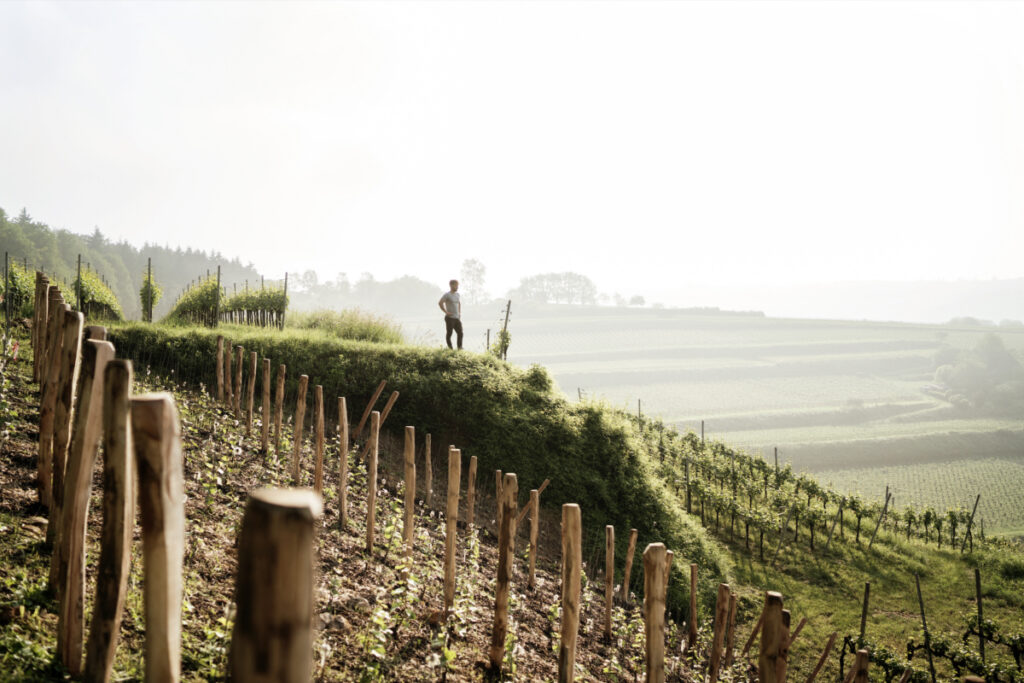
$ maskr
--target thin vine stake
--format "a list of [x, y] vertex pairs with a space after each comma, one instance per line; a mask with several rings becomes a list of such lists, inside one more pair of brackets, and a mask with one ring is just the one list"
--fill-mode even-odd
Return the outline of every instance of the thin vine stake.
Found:
[[927, 627], [924, 604], [920, 586], [919, 575], [915, 573], [915, 582], [920, 609], [925, 640], [925, 648], [928, 655], [929, 667], [929, 671], [932, 683], [936, 682], [936, 676], [931, 649], [930, 640], [930, 634]]
[[292, 477], [294, 486], [301, 486], [301, 461], [303, 442], [304, 421], [306, 406], [306, 397], [308, 386], [308, 375], [301, 375], [299, 379], [298, 392], [293, 430]]
[[813, 683], [826, 662], [836, 640], [838, 633], [836, 632], [832, 632], [815, 667], [807, 679], [805, 683]]

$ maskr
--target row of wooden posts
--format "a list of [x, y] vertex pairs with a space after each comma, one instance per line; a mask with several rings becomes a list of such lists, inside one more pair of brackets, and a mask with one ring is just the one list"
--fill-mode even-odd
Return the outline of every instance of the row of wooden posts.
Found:
[[[47, 538], [53, 544], [50, 583], [59, 601], [58, 657], [73, 675], [84, 674], [85, 680], [109, 680], [127, 588], [137, 473], [143, 548], [145, 624], [145, 672], [148, 681], [177, 681], [180, 677], [181, 608], [184, 536], [184, 485], [179, 421], [173, 397], [166, 393], [131, 396], [131, 361], [117, 359], [103, 327], [84, 327], [84, 318], [64, 304], [60, 292], [37, 273], [36, 314], [31, 334], [36, 354], [32, 374], [41, 383], [39, 496], [50, 512]], [[239, 538], [235, 620], [230, 657], [232, 676], [239, 680], [309, 681], [312, 669], [315, 522], [322, 514], [324, 433], [322, 388], [315, 387], [314, 489], [264, 489], [249, 494]], [[535, 585], [540, 494], [547, 483], [530, 492], [529, 505], [519, 511], [516, 474], [496, 472], [499, 557], [490, 661], [493, 668], [502, 666], [517, 525], [531, 516], [528, 587]], [[558, 680], [573, 681], [581, 602], [582, 546], [581, 510], [575, 503], [562, 506], [562, 615]], [[643, 551], [647, 681], [664, 681], [665, 608], [672, 551], [654, 542]], [[789, 634], [789, 613], [782, 609], [782, 595], [768, 592], [761, 619], [744, 648], [744, 656], [761, 631], [759, 668], [762, 681], [785, 681], [789, 647], [806, 620]], [[103, 520], [95, 605], [83, 669], [85, 562], [85, 527], [98, 442], [104, 443]], [[448, 447], [443, 604], [445, 615], [452, 610], [455, 595], [457, 526], [461, 489], [462, 451]], [[382, 381], [354, 433], [357, 441], [369, 418], [369, 438], [363, 452], [368, 460], [367, 550], [375, 545], [376, 487], [380, 429], [399, 394], [394, 392], [382, 412], [371, 410], [385, 387]], [[736, 599], [726, 584], [719, 585], [710, 668], [712, 682], [733, 660]], [[415, 429], [406, 426], [404, 455], [405, 503], [403, 531], [404, 553], [412, 554], [416, 482]], [[243, 349], [236, 347], [237, 366], [232, 383], [230, 347], [221, 342], [218, 357], [218, 394], [241, 417]], [[340, 523], [347, 521], [347, 458], [349, 439], [345, 399], [339, 397]], [[292, 476], [299, 481], [307, 376], [300, 377], [293, 441]], [[608, 525], [604, 632], [610, 638], [615, 569], [614, 528]], [[270, 418], [270, 360], [264, 358], [261, 448], [268, 452]], [[467, 487], [467, 524], [475, 525], [476, 457], [471, 457]], [[251, 353], [245, 429], [251, 434], [257, 357]], [[689, 644], [696, 643], [696, 564], [691, 565]], [[280, 450], [285, 367], [278, 371], [275, 443]], [[619, 599], [626, 599], [637, 534], [632, 529]], [[862, 651], [848, 681], [867, 681], [867, 652]], [[810, 680], [820, 671], [836, 638], [833, 634]], [[427, 492], [432, 491], [429, 438], [427, 434]]]

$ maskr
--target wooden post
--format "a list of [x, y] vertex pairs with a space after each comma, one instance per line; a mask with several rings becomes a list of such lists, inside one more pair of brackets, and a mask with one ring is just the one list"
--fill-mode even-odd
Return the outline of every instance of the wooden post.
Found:
[[729, 608], [727, 643], [724, 665], [726, 669], [732, 666], [734, 659], [734, 654], [736, 635], [736, 622], [737, 598], [735, 592], [730, 592], [729, 603]]
[[405, 426], [404, 461], [404, 512], [403, 537], [407, 562], [411, 559], [414, 537], [416, 478], [415, 451], [415, 428], [411, 426]]
[[690, 568], [690, 596], [688, 632], [688, 637], [687, 650], [696, 644], [698, 635], [697, 630], [698, 617], [697, 610], [697, 574], [698, 568], [696, 563], [691, 563]]
[[[63, 518], [64, 485], [68, 452], [75, 404], [74, 400], [80, 365], [81, 346], [84, 317], [80, 312], [66, 311], [64, 315], [63, 341], [60, 356], [61, 365], [54, 417], [53, 462], [53, 479], [52, 483], [53, 505], [51, 509], [50, 522], [47, 527], [47, 542], [59, 543]], [[51, 563], [50, 586], [60, 591], [56, 565]]]
[[325, 425], [324, 412], [323, 389], [322, 385], [316, 385], [314, 389], [314, 452], [315, 456], [314, 463], [315, 470], [314, 475], [314, 490], [320, 496], [323, 492], [323, 460], [325, 444]]
[[224, 339], [223, 335], [217, 335], [216, 360], [217, 402], [223, 402], [224, 398], [224, 359], [223, 355], [224, 345]]
[[234, 389], [234, 403], [233, 410], [236, 419], [241, 419], [242, 415], [243, 376], [244, 356], [244, 348], [241, 346], [236, 346], [235, 374]]
[[298, 392], [293, 433], [292, 474], [292, 479], [295, 486], [301, 486], [301, 462], [306, 401], [306, 397], [308, 386], [308, 375], [301, 375], [299, 379]]
[[807, 679], [805, 683], [813, 683], [818, 674], [825, 664], [837, 638], [837, 632], [832, 632], [815, 667]]
[[233, 359], [232, 348], [229, 342], [225, 342], [224, 349], [225, 390], [225, 410], [232, 410], [234, 403], [233, 374]]
[[346, 397], [338, 397], [339, 451], [339, 475], [338, 488], [339, 510], [339, 528], [345, 528], [348, 523], [347, 494], [349, 442], [349, 428]]
[[501, 493], [502, 481], [502, 472], [500, 469], [495, 471], [495, 483], [496, 485], [495, 490], [496, 512], [496, 528], [500, 530], [501, 522], [501, 513], [502, 515], [501, 505], [497, 503], [502, 499]]
[[539, 517], [539, 491], [533, 488], [530, 492], [529, 507], [531, 511], [530, 518], [530, 548], [529, 555], [528, 588], [533, 591], [535, 587], [535, 579], [536, 557], [538, 549]]
[[179, 420], [173, 397], [165, 392], [133, 398], [131, 419], [138, 471], [144, 572], [145, 638], [145, 681], [176, 683], [180, 676], [181, 611], [184, 543], [184, 491]]
[[80, 675], [84, 622], [85, 554], [87, 510], [92, 489], [92, 477], [102, 425], [104, 375], [107, 363], [114, 357], [114, 346], [107, 341], [89, 341], [83, 346], [82, 363], [82, 377], [74, 435], [68, 460], [64, 507], [59, 546], [54, 549], [53, 559], [58, 563], [57, 582], [59, 600], [59, 618], [57, 644], [58, 657], [72, 675]]
[[582, 562], [582, 539], [581, 512], [578, 505], [568, 503], [562, 505], [562, 524], [561, 528], [562, 542], [561, 598], [562, 614], [560, 633], [558, 675], [559, 683], [572, 683], [575, 679], [574, 673], [576, 648], [580, 617], [580, 601]]
[[466, 522], [467, 526], [475, 526], [475, 486], [478, 461], [476, 456], [471, 456], [469, 464], [467, 487], [467, 503]]
[[264, 358], [262, 362], [262, 391], [261, 414], [261, 447], [260, 452], [266, 457], [269, 452], [269, 437], [271, 406], [271, 362], [269, 358]]
[[854, 672], [853, 683], [868, 683], [869, 659], [869, 653], [867, 649], [861, 649], [857, 651], [854, 667]]
[[380, 415], [379, 411], [372, 411], [371, 416], [371, 429], [368, 444], [369, 455], [367, 469], [367, 481], [368, 487], [366, 533], [366, 552], [371, 554], [375, 538], [375, 528], [377, 485]]
[[783, 649], [785, 645], [785, 638], [783, 622], [783, 599], [780, 593], [769, 591], [766, 595], [762, 618], [761, 641], [758, 670], [759, 674], [759, 681], [766, 683], [783, 683], [785, 678], [779, 676], [780, 671], [785, 672], [785, 662], [783, 656]]
[[36, 292], [34, 309], [32, 345], [33, 349], [33, 381], [42, 384], [44, 380], [43, 373], [43, 360], [45, 356], [44, 342], [46, 322], [48, 318], [47, 310], [49, 285], [47, 277], [36, 271]]
[[56, 397], [60, 374], [60, 346], [64, 343], [61, 328], [63, 320], [63, 307], [57, 303], [56, 287], [49, 287], [49, 318], [46, 322], [46, 331], [41, 347], [45, 356], [40, 369], [41, 377], [41, 402], [40, 409], [37, 483], [40, 503], [48, 508], [52, 508], [52, 473], [53, 467], [52, 454], [54, 415], [56, 407]]
[[862, 606], [862, 610], [859, 635], [860, 640], [863, 640], [866, 632], [866, 622], [869, 602], [870, 590], [870, 580], [865, 582], [864, 596]]
[[615, 537], [614, 526], [610, 525], [606, 525], [606, 552], [605, 575], [605, 611], [604, 634], [605, 639], [610, 641], [612, 637], [612, 624], [615, 566]]
[[729, 584], [720, 583], [718, 587], [713, 630], [713, 640], [710, 661], [710, 683], [717, 683], [728, 627], [729, 603], [731, 593]]
[[432, 506], [432, 461], [431, 434], [427, 433], [425, 437], [424, 453], [425, 455], [425, 499], [427, 508]]
[[782, 609], [782, 630], [781, 634], [782, 640], [782, 645], [777, 662], [777, 678], [781, 681], [786, 681], [788, 673], [788, 660], [790, 636], [791, 616], [790, 610]]
[[274, 429], [275, 447], [275, 453], [280, 457], [281, 449], [282, 431], [284, 398], [285, 392], [286, 364], [279, 364], [276, 381]]
[[632, 568], [638, 533], [637, 529], [633, 528], [630, 531], [624, 566], [624, 575], [623, 582], [620, 589], [620, 599], [624, 604], [630, 602], [630, 580]]
[[248, 383], [247, 402], [245, 432], [247, 436], [251, 435], [252, 426], [254, 418], [255, 394], [255, 389], [257, 377], [258, 353], [254, 351], [250, 353], [250, 359]]
[[110, 681], [129, 576], [135, 508], [135, 480], [132, 456], [133, 450], [129, 413], [132, 378], [132, 363], [126, 360], [111, 360], [107, 364], [104, 375], [102, 411], [103, 425], [103, 524], [101, 533], [96, 592], [91, 625], [86, 650], [85, 681]]
[[358, 442], [364, 428], [367, 420], [375, 404], [383, 390], [386, 384], [386, 380], [382, 380], [378, 386], [367, 406], [358, 424], [355, 432], [353, 438], [354, 441]]
[[315, 585], [314, 552], [315, 522], [323, 514], [320, 495], [306, 489], [263, 489], [251, 493], [246, 506], [238, 541], [238, 565], [235, 596], [236, 616], [231, 642], [230, 663], [232, 680], [262, 683], [297, 683], [311, 681], [313, 673], [313, 620], [315, 613], [314, 590]]
[[50, 319], [47, 323], [46, 357], [45, 366], [42, 370], [45, 381], [41, 391], [38, 468], [38, 483], [41, 503], [52, 511], [53, 507], [53, 449], [56, 407], [60, 384], [62, 348], [64, 338], [63, 329], [66, 310], [71, 310], [60, 302], [56, 287], [51, 287], [51, 294], [55, 294], [50, 301]]
[[453, 605], [455, 593], [455, 567], [457, 526], [459, 495], [461, 483], [461, 451], [450, 445], [448, 455], [448, 473], [446, 519], [444, 574], [444, 613], [446, 619]]
[[643, 554], [644, 576], [644, 612], [646, 652], [646, 682], [651, 683], [664, 683], [665, 678], [664, 665], [664, 653], [665, 647], [664, 636], [665, 600], [666, 590], [665, 579], [666, 549], [663, 543], [653, 543], [648, 545]]
[[516, 530], [518, 484], [515, 473], [506, 473], [504, 477], [502, 491], [503, 495], [499, 503], [502, 509], [503, 522], [499, 529], [498, 540], [498, 562], [494, 618], [489, 656], [491, 670], [500, 671], [503, 657], [508, 624], [508, 606], [510, 585], [514, 560], [513, 544]]

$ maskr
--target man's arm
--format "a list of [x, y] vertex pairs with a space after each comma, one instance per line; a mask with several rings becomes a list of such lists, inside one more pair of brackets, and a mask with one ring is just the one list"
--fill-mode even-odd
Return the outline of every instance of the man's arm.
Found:
[[445, 296], [443, 295], [440, 300], [439, 299], [438, 305], [441, 311], [447, 316], [447, 311], [444, 306]]

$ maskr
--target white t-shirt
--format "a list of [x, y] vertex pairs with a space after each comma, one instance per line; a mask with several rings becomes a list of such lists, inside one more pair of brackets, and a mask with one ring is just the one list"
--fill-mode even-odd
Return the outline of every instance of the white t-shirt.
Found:
[[458, 292], [453, 292], [449, 291], [442, 296], [440, 300], [445, 309], [447, 317], [460, 318], [460, 296]]

